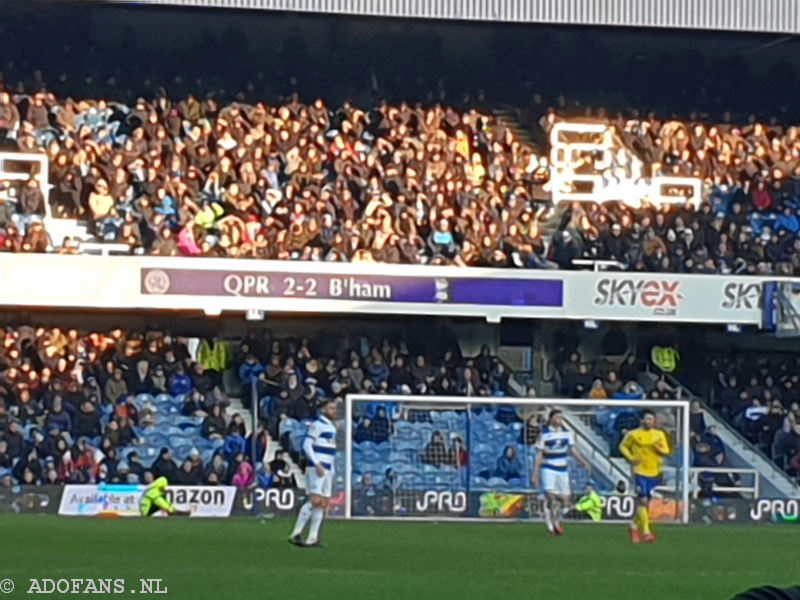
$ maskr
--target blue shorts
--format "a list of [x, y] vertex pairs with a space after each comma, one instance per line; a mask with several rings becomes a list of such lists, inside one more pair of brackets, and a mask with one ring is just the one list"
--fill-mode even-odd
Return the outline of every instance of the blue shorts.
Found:
[[636, 474], [634, 479], [637, 498], [650, 500], [652, 493], [652, 491], [661, 484], [661, 477], [650, 477]]

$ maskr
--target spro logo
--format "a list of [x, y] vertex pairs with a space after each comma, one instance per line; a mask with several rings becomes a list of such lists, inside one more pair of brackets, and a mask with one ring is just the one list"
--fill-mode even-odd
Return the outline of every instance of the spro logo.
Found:
[[731, 282], [724, 285], [721, 307], [728, 310], [752, 310], [762, 308], [763, 302], [762, 285], [759, 283], [751, 283]]
[[772, 500], [768, 499], [758, 499], [752, 506], [750, 512], [750, 516], [753, 521], [780, 520], [796, 521], [800, 516], [800, 504], [797, 500], [791, 499], [776, 499]]
[[680, 281], [656, 279], [644, 279], [638, 280], [628, 279], [604, 278], [597, 283], [593, 303], [597, 306], [641, 307], [651, 310], [652, 314], [658, 316], [676, 316], [683, 298]]
[[467, 508], [467, 496], [465, 492], [461, 491], [456, 492], [442, 491], [438, 492], [434, 491], [428, 491], [420, 498], [416, 498], [415, 507], [418, 512], [461, 513], [465, 512]]
[[631, 496], [610, 496], [602, 498], [606, 517], [611, 519], [626, 520], [632, 518], [635, 512], [635, 499]]

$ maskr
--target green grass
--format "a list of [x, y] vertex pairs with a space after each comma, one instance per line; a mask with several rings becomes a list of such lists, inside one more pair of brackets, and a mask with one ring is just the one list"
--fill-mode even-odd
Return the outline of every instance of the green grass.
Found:
[[168, 597], [176, 600], [284, 598], [288, 600], [435, 599], [570, 599], [725, 600], [744, 588], [769, 583], [785, 586], [796, 582], [797, 532], [792, 526], [730, 526], [660, 527], [658, 544], [634, 547], [622, 526], [572, 525], [564, 538], [550, 539], [539, 524], [480, 524], [390, 523], [329, 521], [323, 526], [324, 549], [298, 549], [285, 542], [292, 524], [288, 520], [268, 521], [246, 518], [222, 520], [180, 519], [123, 519], [111, 520], [22, 515], [0, 517], [0, 578], [14, 579], [17, 590], [4, 598], [25, 598], [30, 578], [126, 578], [126, 589], [139, 588], [138, 578], [161, 578], [168, 588]]

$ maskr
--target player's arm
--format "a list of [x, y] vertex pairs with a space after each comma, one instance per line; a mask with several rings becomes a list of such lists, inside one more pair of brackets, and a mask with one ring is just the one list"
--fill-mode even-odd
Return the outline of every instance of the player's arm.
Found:
[[578, 461], [583, 465], [586, 470], [591, 472], [592, 467], [588, 460], [584, 457], [582, 455], [575, 445], [572, 445], [569, 449], [570, 454]]
[[669, 456], [671, 453], [670, 445], [667, 439], [666, 435], [663, 431], [659, 431], [659, 435], [653, 445], [654, 449], [659, 455], [664, 456]]
[[619, 450], [622, 455], [627, 461], [633, 465], [638, 464], [639, 460], [634, 455], [632, 451], [633, 445], [633, 438], [630, 431], [628, 432], [623, 439], [619, 446]]
[[314, 467], [320, 477], [324, 476], [325, 471], [319, 461], [319, 458], [314, 449], [314, 445], [319, 435], [318, 427], [317, 427], [316, 423], [310, 426], [303, 443], [303, 450], [310, 465]]
[[531, 483], [533, 488], [538, 488], [539, 484], [539, 476], [541, 464], [543, 460], [543, 449], [542, 451], [543, 444], [541, 444], [541, 437], [537, 442], [535, 446], [537, 449], [532, 470], [531, 479]]
[[568, 444], [569, 444], [568, 452], [578, 461], [582, 464], [587, 471], [591, 472], [591, 464], [585, 459], [577, 448], [575, 441], [575, 437], [574, 432], [570, 431], [569, 436]]

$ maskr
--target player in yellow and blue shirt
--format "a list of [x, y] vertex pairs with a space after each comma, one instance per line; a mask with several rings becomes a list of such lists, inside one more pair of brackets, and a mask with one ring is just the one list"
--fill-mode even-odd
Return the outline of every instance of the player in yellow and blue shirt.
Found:
[[653, 490], [661, 483], [663, 458], [671, 453], [669, 442], [664, 431], [656, 428], [656, 414], [650, 410], [644, 410], [642, 418], [641, 427], [628, 432], [622, 441], [619, 447], [621, 453], [631, 464], [633, 470], [637, 496], [637, 506], [635, 518], [630, 531], [633, 543], [656, 541], [650, 527], [649, 504]]

